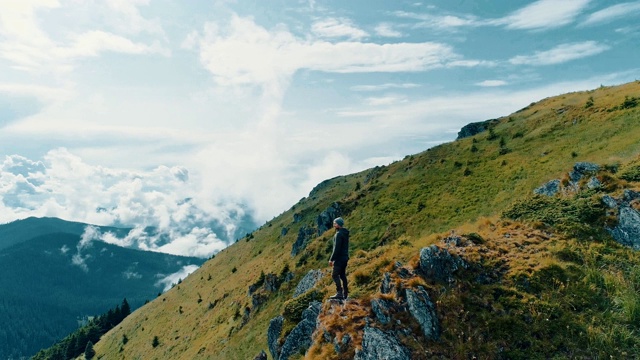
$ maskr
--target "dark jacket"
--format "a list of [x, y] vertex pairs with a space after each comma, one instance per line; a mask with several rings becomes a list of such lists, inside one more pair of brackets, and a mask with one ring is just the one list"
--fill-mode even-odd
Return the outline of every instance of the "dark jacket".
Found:
[[339, 228], [333, 238], [333, 251], [329, 261], [345, 260], [349, 260], [349, 230], [345, 228]]

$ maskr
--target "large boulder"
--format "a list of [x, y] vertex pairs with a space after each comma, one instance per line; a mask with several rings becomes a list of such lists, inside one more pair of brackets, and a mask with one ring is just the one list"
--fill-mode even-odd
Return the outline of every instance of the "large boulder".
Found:
[[315, 229], [306, 227], [307, 226], [302, 226], [299, 230], [297, 238], [292, 247], [291, 256], [293, 257], [300, 253], [307, 245], [310, 240], [314, 237], [316, 232]]
[[614, 239], [621, 244], [631, 247], [635, 250], [640, 250], [640, 214], [638, 211], [627, 205], [620, 205], [618, 212], [618, 222], [616, 226], [608, 230]]
[[280, 349], [279, 343], [278, 341], [281, 333], [284, 320], [283, 316], [279, 316], [271, 320], [268, 328], [267, 337], [269, 350], [273, 359], [279, 359]]
[[617, 209], [617, 222], [615, 226], [611, 228], [606, 229], [616, 241], [635, 250], [640, 250], [640, 213], [632, 205], [636, 200], [640, 199], [640, 193], [627, 189], [619, 200], [607, 195], [602, 197], [603, 202], [608, 208]]
[[467, 264], [459, 257], [451, 255], [446, 249], [442, 249], [432, 244], [431, 246], [423, 248], [420, 253], [420, 258], [419, 269], [427, 278], [435, 281], [446, 282], [451, 282], [453, 279], [453, 274], [460, 268], [466, 268]]
[[316, 220], [317, 226], [317, 232], [318, 236], [322, 234], [333, 227], [333, 220], [340, 216], [341, 216], [341, 212], [340, 203], [334, 202], [324, 211], [319, 215]]
[[541, 195], [550, 196], [550, 197], [556, 195], [560, 190], [560, 180], [555, 179], [550, 181], [539, 187], [534, 190], [534, 193], [537, 194]]
[[310, 270], [300, 281], [296, 287], [293, 296], [294, 298], [300, 295], [305, 293], [312, 288], [320, 281], [323, 276], [322, 270], [316, 269], [318, 270]]
[[407, 289], [406, 290], [407, 305], [411, 314], [417, 321], [420, 325], [425, 337], [430, 340], [437, 340], [439, 337], [439, 324], [436, 312], [435, 307], [428, 294], [420, 285], [417, 290]]
[[364, 328], [364, 333], [362, 343], [362, 349], [357, 349], [353, 360], [379, 360], [383, 359], [388, 360], [411, 360], [411, 355], [408, 349], [401, 344], [395, 336], [376, 328], [368, 326]]
[[377, 321], [382, 324], [387, 324], [391, 321], [390, 312], [390, 304], [386, 300], [379, 298], [371, 300], [371, 307]]
[[570, 179], [575, 183], [582, 179], [585, 175], [597, 173], [600, 169], [600, 166], [596, 164], [587, 162], [579, 162], [574, 165], [573, 170], [569, 174]]
[[322, 303], [315, 301], [310, 303], [309, 307], [303, 311], [302, 319], [289, 334], [285, 340], [280, 353], [279, 360], [288, 360], [292, 355], [301, 353], [310, 347], [312, 343], [312, 336], [317, 327], [317, 319], [319, 315]]

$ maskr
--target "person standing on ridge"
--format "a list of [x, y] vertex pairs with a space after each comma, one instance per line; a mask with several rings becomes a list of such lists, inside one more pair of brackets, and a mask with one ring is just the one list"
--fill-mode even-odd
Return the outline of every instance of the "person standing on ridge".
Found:
[[344, 221], [340, 216], [333, 221], [333, 227], [337, 230], [333, 238], [333, 251], [329, 260], [329, 266], [333, 267], [332, 277], [336, 285], [337, 293], [329, 298], [332, 299], [342, 300], [348, 298], [348, 289], [346, 273], [346, 269], [349, 258], [349, 230], [343, 227], [344, 225]]

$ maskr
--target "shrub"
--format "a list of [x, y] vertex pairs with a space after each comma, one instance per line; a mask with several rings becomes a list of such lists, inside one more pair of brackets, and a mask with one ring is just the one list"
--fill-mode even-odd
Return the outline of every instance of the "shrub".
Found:
[[290, 322], [297, 323], [301, 320], [302, 316], [302, 312], [307, 308], [312, 301], [320, 301], [324, 298], [324, 293], [319, 291], [315, 289], [311, 289], [305, 293], [295, 298], [289, 300], [285, 302], [283, 312], [283, 316], [286, 320]]

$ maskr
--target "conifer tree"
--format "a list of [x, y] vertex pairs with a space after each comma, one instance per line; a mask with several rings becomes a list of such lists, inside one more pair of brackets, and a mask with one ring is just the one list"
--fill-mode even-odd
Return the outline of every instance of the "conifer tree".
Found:
[[90, 341], [88, 341], [84, 353], [85, 359], [90, 360], [94, 357], [96, 353], [94, 349], [93, 348], [93, 343]]

